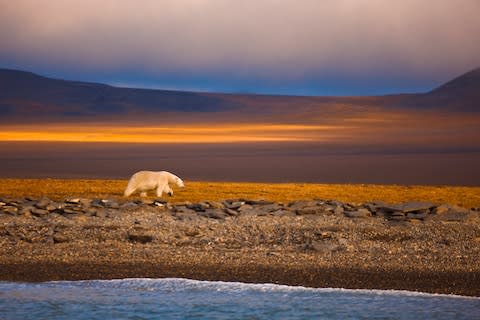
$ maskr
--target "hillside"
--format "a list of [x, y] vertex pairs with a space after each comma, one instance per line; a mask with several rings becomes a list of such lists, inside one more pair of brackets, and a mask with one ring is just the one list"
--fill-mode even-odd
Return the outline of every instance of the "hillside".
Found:
[[186, 112], [190, 111], [203, 112], [209, 112], [223, 110], [229, 108], [217, 97], [199, 93], [175, 91], [122, 88], [115, 87], [103, 84], [52, 79], [41, 76], [28, 72], [4, 69], [0, 69], [0, 114], [4, 117], [29, 117], [33, 116], [38, 119], [44, 117], [55, 118], [59, 117], [72, 118], [77, 118], [106, 115], [126, 115], [134, 112], [138, 113], [161, 112]]
[[402, 100], [403, 105], [416, 106], [420, 106], [426, 108], [444, 108], [462, 111], [480, 111], [480, 68], [477, 68], [458, 77], [424, 94], [418, 94], [410, 96]]
[[454, 79], [427, 93], [365, 97], [318, 97], [207, 93], [113, 87], [104, 84], [61, 80], [48, 78], [28, 72], [0, 68], [0, 122], [8, 123], [37, 122], [62, 122], [66, 121], [85, 122], [104, 120], [122, 120], [134, 118], [149, 120], [153, 116], [176, 114], [179, 119], [187, 119], [190, 115], [190, 121], [198, 121], [198, 119], [215, 117], [248, 121], [270, 120], [272, 116], [279, 121], [299, 122], [308, 121], [314, 114], [321, 118], [330, 113], [360, 112], [366, 108], [398, 108], [433, 109], [455, 111], [478, 111], [480, 103], [480, 69], [476, 69]]

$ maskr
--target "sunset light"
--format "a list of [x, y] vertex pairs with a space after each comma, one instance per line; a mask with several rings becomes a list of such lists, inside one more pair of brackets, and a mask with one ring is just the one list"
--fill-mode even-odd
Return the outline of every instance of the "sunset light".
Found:
[[321, 141], [328, 138], [337, 127], [322, 125], [292, 125], [270, 124], [253, 124], [251, 125], [229, 125], [197, 126], [136, 127], [108, 126], [82, 126], [74, 125], [70, 126], [56, 125], [34, 126], [36, 125], [5, 127], [0, 128], [0, 141], [40, 141], [85, 142], [102, 142], [125, 143], [129, 142], [144, 143], [224, 143], [247, 142], [316, 141]]

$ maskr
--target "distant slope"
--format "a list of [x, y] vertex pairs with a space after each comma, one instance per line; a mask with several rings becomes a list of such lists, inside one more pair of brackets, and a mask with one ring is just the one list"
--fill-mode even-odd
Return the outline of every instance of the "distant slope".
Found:
[[290, 121], [303, 121], [321, 110], [322, 115], [329, 110], [339, 111], [345, 109], [361, 111], [364, 107], [387, 108], [421, 108], [457, 111], [480, 111], [480, 67], [463, 75], [427, 93], [368, 97], [311, 97], [237, 94], [203, 93], [176, 91], [123, 88], [115, 87], [103, 84], [52, 79], [24, 71], [0, 69], [0, 122], [71, 121], [91, 121], [101, 119], [127, 119], [133, 116], [146, 119], [168, 113], [190, 115], [207, 114], [213, 116], [227, 114], [248, 119], [248, 116], [266, 119], [271, 115]]
[[400, 100], [400, 105], [417, 106], [427, 108], [450, 109], [460, 111], [480, 111], [480, 68], [477, 68], [458, 77], [440, 86], [429, 92], [422, 94], [409, 95]]
[[60, 80], [48, 78], [28, 72], [4, 69], [0, 69], [0, 115], [6, 116], [10, 115], [39, 116], [45, 115], [52, 116], [75, 116], [80, 117], [107, 114], [127, 114], [133, 112], [147, 113], [164, 111], [183, 112], [195, 111], [204, 112], [219, 111], [233, 107], [224, 105], [222, 100], [217, 97], [206, 94], [189, 92], [124, 88], [119, 88], [103, 84]]

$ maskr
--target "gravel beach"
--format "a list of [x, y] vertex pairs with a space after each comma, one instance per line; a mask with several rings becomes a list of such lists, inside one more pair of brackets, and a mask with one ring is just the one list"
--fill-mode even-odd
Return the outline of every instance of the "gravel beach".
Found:
[[28, 198], [0, 199], [0, 280], [17, 281], [32, 281], [156, 277], [178, 277], [195, 279], [287, 284], [314, 287], [327, 287], [393, 289], [480, 296], [480, 211], [476, 208], [464, 208], [448, 204], [440, 205], [427, 202], [407, 202], [394, 205], [380, 202], [348, 203], [330, 200], [308, 200], [283, 203], [262, 200], [234, 199], [193, 203], [188, 202], [172, 204], [158, 200], [99, 199], [68, 198], [54, 201], [47, 198]]

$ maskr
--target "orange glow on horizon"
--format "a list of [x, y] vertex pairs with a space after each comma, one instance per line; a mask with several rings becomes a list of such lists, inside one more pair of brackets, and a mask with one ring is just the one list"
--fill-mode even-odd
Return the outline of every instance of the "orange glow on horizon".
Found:
[[317, 141], [326, 140], [332, 131], [338, 129], [338, 126], [315, 125], [291, 125], [269, 124], [246, 124], [243, 125], [182, 126], [148, 127], [132, 127], [92, 125], [83, 126], [77, 125], [41, 125], [13, 126], [6, 128], [0, 128], [0, 141], [45, 141], [68, 142], [106, 142], [129, 143], [223, 143], [246, 142]]

